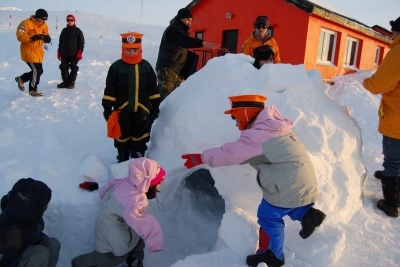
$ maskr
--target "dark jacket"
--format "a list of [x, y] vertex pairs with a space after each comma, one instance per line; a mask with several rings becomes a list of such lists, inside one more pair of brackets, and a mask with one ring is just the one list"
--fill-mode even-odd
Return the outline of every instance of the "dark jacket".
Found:
[[156, 70], [163, 68], [170, 68], [179, 75], [180, 75], [182, 69], [186, 62], [187, 58], [187, 48], [196, 48], [203, 47], [203, 40], [195, 38], [188, 36], [189, 27], [179, 20], [175, 19], [166, 29], [163, 34], [160, 45], [159, 52], [156, 65]]
[[16, 182], [12, 189], [8, 194], [2, 198], [2, 208], [5, 208], [0, 215], [0, 267], [12, 267], [17, 266], [21, 256], [25, 249], [30, 246], [38, 243], [47, 237], [43, 232], [44, 227], [43, 214], [51, 198], [51, 190], [47, 185], [40, 181], [35, 180], [31, 178], [23, 178]]
[[83, 52], [85, 40], [84, 41], [84, 36], [82, 32], [79, 28], [74, 25], [75, 26], [68, 26], [63, 29], [60, 35], [59, 40], [59, 50], [62, 56], [74, 56], [76, 55], [78, 50], [80, 50]]
[[[104, 110], [118, 109], [122, 109], [122, 112], [137, 112], [146, 118], [150, 117], [152, 105], [156, 108], [157, 112], [160, 101], [160, 97], [159, 90], [157, 86], [156, 75], [150, 63], [143, 59], [139, 64], [128, 64], [119, 59], [110, 66], [106, 80], [106, 89], [105, 87], [102, 103]], [[135, 81], [138, 76], [139, 81]], [[138, 73], [136, 74], [136, 67]]]

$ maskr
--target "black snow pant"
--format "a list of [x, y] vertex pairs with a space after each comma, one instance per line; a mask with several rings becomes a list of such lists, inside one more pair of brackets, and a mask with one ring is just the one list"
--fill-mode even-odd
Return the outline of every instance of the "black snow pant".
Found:
[[114, 139], [114, 145], [118, 150], [118, 152], [124, 151], [124, 153], [128, 153], [129, 150], [131, 153], [140, 152], [143, 157], [145, 152], [147, 149], [146, 143], [150, 140], [149, 127], [149, 120], [137, 112], [129, 112], [126, 107], [120, 112], [119, 116], [119, 120], [121, 132], [121, 137], [118, 139]]
[[[75, 82], [79, 68], [77, 65], [78, 63], [78, 59], [77, 61], [76, 56], [62, 56], [61, 61], [61, 65], [60, 63], [59, 67], [61, 71], [61, 76], [64, 84], [69, 85], [73, 84]], [[70, 73], [69, 71], [70, 68]]]
[[25, 73], [19, 77], [21, 77], [21, 78], [24, 83], [29, 81], [29, 91], [37, 90], [37, 85], [39, 84], [40, 80], [40, 78], [43, 72], [43, 68], [42, 63], [36, 63], [26, 62], [29, 67], [32, 70], [29, 72]]

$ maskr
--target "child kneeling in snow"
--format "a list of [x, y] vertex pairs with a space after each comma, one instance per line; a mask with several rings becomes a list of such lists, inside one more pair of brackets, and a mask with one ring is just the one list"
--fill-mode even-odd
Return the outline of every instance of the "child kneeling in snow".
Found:
[[96, 251], [76, 257], [72, 262], [72, 267], [86, 267], [90, 266], [103, 267], [118, 266], [125, 262], [130, 266], [135, 266], [139, 267], [143, 266], [144, 252], [144, 243], [148, 245], [150, 252], [162, 251], [163, 241], [162, 231], [158, 222], [153, 216], [146, 213], [149, 199], [155, 198], [159, 187], [163, 181], [165, 176], [165, 171], [160, 167], [156, 161], [145, 158], [139, 158], [129, 162], [129, 167], [128, 177], [120, 179], [114, 179], [108, 182], [101, 188], [99, 193], [102, 200], [96, 221], [95, 230], [95, 243]]
[[249, 266], [256, 267], [261, 261], [270, 266], [284, 266], [284, 255], [283, 251], [284, 239], [284, 225], [283, 217], [287, 215], [293, 220], [301, 221], [302, 228], [299, 234], [303, 239], [308, 238], [326, 217], [324, 213], [312, 207], [314, 203], [318, 198], [317, 184], [313, 167], [305, 148], [292, 131], [293, 123], [289, 120], [283, 118], [275, 106], [271, 105], [264, 108], [264, 103], [267, 98], [259, 95], [243, 95], [230, 97], [232, 108], [224, 112], [231, 115], [242, 135], [236, 142], [226, 143], [222, 147], [205, 150], [202, 154], [186, 154], [181, 157], [187, 161], [183, 164], [189, 169], [200, 164], [207, 164], [214, 167], [248, 163], [257, 170], [256, 180], [263, 194], [263, 198], [257, 212], [258, 222], [260, 226], [259, 237], [259, 248], [255, 255], [249, 255], [245, 261]]

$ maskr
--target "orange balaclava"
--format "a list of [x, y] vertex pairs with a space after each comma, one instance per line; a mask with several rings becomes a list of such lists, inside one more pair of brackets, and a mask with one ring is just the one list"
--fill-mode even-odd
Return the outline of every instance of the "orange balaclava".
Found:
[[[129, 33], [124, 33], [120, 34], [122, 38], [122, 50], [121, 59], [125, 62], [129, 64], [137, 64], [142, 61], [142, 47], [141, 42], [142, 44], [142, 38], [143, 34], [134, 32], [127, 32]], [[125, 53], [124, 50], [128, 48], [136, 48], [140, 49], [138, 54], [134, 56], [130, 56]]]
[[231, 108], [223, 113], [227, 114], [231, 114], [231, 116], [240, 121], [239, 128], [240, 131], [245, 130], [249, 122], [253, 120], [264, 108], [264, 103], [268, 98], [261, 95], [241, 95], [239, 96], [234, 96], [228, 97], [231, 102]]

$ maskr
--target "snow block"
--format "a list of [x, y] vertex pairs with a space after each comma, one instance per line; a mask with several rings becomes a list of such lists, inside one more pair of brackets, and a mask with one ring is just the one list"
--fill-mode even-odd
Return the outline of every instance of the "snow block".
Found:
[[90, 155], [80, 166], [78, 169], [78, 175], [82, 176], [86, 179], [96, 182], [100, 183], [104, 182], [108, 180], [108, 169], [102, 159], [95, 155]]

